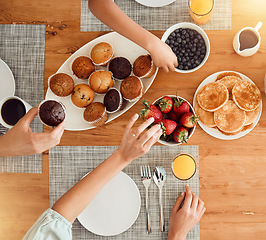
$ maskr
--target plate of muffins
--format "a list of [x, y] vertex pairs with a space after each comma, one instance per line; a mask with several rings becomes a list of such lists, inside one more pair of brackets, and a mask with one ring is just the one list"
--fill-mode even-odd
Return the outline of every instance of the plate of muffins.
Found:
[[51, 99], [59, 101], [65, 106], [67, 114], [67, 119], [66, 130], [77, 131], [91, 129], [111, 121], [118, 117], [132, 107], [143, 95], [149, 88], [154, 80], [158, 70], [155, 66], [150, 56], [146, 50], [115, 32], [112, 32], [99, 37], [84, 45], [66, 60], [56, 73], [52, 75], [48, 78], [48, 88], [45, 99]]
[[198, 122], [202, 129], [210, 135], [219, 139], [226, 140], [230, 140], [237, 139], [246, 135], [255, 127], [259, 120], [262, 112], [262, 100], [260, 91], [253, 81], [243, 74], [233, 71], [223, 71], [212, 74], [208, 77], [200, 84], [195, 93], [193, 101], [193, 106], [197, 115], [199, 118], [199, 122]]

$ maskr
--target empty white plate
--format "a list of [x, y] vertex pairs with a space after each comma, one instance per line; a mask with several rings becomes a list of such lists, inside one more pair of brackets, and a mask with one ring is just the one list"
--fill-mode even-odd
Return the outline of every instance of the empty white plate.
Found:
[[87, 207], [78, 217], [79, 222], [88, 230], [93, 233], [98, 235], [107, 236], [112, 236], [117, 235], [125, 231], [131, 227], [136, 220], [139, 214], [141, 204], [141, 200], [139, 190], [135, 183], [128, 175], [121, 171], [121, 172], [112, 179], [96, 196], [93, 200]]
[[4, 61], [0, 59], [0, 96], [0, 100], [9, 96], [14, 96], [15, 90], [15, 82], [14, 77], [9, 67]]

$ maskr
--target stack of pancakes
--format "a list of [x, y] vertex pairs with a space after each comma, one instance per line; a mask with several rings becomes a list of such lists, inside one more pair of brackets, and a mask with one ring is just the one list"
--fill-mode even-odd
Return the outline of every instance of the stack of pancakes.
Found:
[[223, 73], [218, 76], [215, 82], [212, 82], [202, 87], [198, 92], [196, 97], [197, 103], [195, 109], [195, 111], [202, 123], [209, 127], [217, 128], [219, 130], [224, 134], [229, 135], [234, 135], [244, 130], [251, 128], [260, 111], [259, 107], [261, 100], [261, 94], [259, 89], [253, 83], [243, 80], [238, 74], [227, 72], [228, 73]]

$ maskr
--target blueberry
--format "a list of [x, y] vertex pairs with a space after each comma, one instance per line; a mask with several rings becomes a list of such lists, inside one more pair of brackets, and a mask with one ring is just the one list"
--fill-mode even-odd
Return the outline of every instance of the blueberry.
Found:
[[183, 70], [183, 65], [178, 65], [178, 68], [181, 70]]
[[193, 59], [191, 59], [191, 64], [194, 64], [195, 62], [195, 60]]
[[170, 40], [170, 44], [174, 45], [175, 41], [174, 40]]
[[185, 35], [186, 38], [189, 38], [189, 34], [188, 31]]
[[193, 53], [189, 53], [189, 56], [192, 57], [195, 55]]
[[182, 45], [185, 45], [187, 43], [186, 40], [182, 40]]
[[202, 38], [202, 36], [200, 34], [197, 36], [198, 40], [201, 40]]
[[198, 58], [198, 56], [196, 55], [192, 58], [195, 60], [199, 59]]
[[184, 40], [185, 38], [184, 34], [183, 36], [182, 34], [181, 39]]
[[187, 61], [186, 58], [182, 58], [182, 63], [185, 63]]
[[201, 44], [204, 44], [204, 40], [202, 38], [200, 41]]
[[188, 67], [191, 67], [191, 63], [189, 61], [187, 64]]
[[180, 52], [179, 55], [180, 56], [182, 57], [183, 55], [184, 54]]
[[174, 46], [173, 51], [176, 52], [177, 50], [176, 46], [175, 48]]
[[182, 29], [182, 34], [185, 35], [187, 33], [185, 29], [183, 31]]
[[199, 56], [201, 57], [199, 58], [204, 59], [205, 55], [204, 56], [203, 54]]
[[190, 53], [192, 51], [190, 49], [186, 49], [186, 52]]
[[181, 38], [177, 38], [177, 42], [180, 43], [182, 42], [182, 39]]
[[196, 43], [195, 43], [193, 43], [193, 47], [195, 47], [196, 49], [197, 45]]
[[188, 38], [184, 39], [187, 41], [185, 42], [190, 42], [190, 39]]
[[197, 60], [195, 61], [196, 65], [199, 65], [201, 63], [199, 62], [201, 61]]
[[188, 57], [188, 52], [185, 52], [184, 56]]
[[193, 68], [197, 67], [197, 65], [195, 64], [193, 64]]
[[170, 36], [175, 37], [176, 36], [175, 32], [172, 32], [170, 35]]
[[180, 37], [181, 36], [180, 33], [176, 33], [176, 38]]
[[167, 39], [165, 43], [169, 45], [170, 41]]
[[188, 49], [189, 47], [191, 49], [193, 46], [190, 42], [188, 45]]
[[174, 46], [177, 47], [178, 45], [178, 43], [176, 42], [174, 42]]
[[200, 50], [199, 52], [198, 50], [196, 53], [197, 56], [200, 56], [201, 54]]
[[204, 54], [205, 56], [206, 52], [205, 50], [201, 50], [201, 54]]
[[174, 32], [177, 34], [178, 32], [179, 34], [180, 29], [176, 29]]
[[188, 66], [185, 66], [184, 69], [187, 70], [189, 69]]
[[182, 49], [181, 52], [182, 53], [184, 54], [185, 53], [185, 49]]
[[190, 50], [193, 52], [197, 51], [196, 50], [196, 48], [194, 47]]
[[194, 40], [194, 43], [197, 43], [198, 41], [198, 39], [196, 37]]
[[198, 48], [201, 48], [202, 46], [201, 42], [200, 44], [199, 42], [197, 45]]
[[172, 50], [174, 46], [170, 43], [169, 45]]

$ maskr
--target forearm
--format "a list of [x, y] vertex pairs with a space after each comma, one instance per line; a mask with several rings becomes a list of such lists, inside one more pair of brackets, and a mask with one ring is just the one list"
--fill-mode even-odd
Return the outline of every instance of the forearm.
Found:
[[139, 45], [145, 49], [150, 52], [153, 47], [152, 45], [157, 41], [161, 40], [146, 30], [136, 23], [131, 19], [111, 0], [89, 0], [89, 7], [91, 12], [101, 21], [106, 25], [115, 31], [129, 39]]
[[72, 223], [73, 223], [76, 218], [86, 207], [93, 199], [102, 188], [117, 174], [125, 167], [129, 164], [123, 159], [118, 151], [115, 151], [111, 156], [96, 168], [84, 178], [75, 185], [54, 204], [53, 209], [59, 213]]

